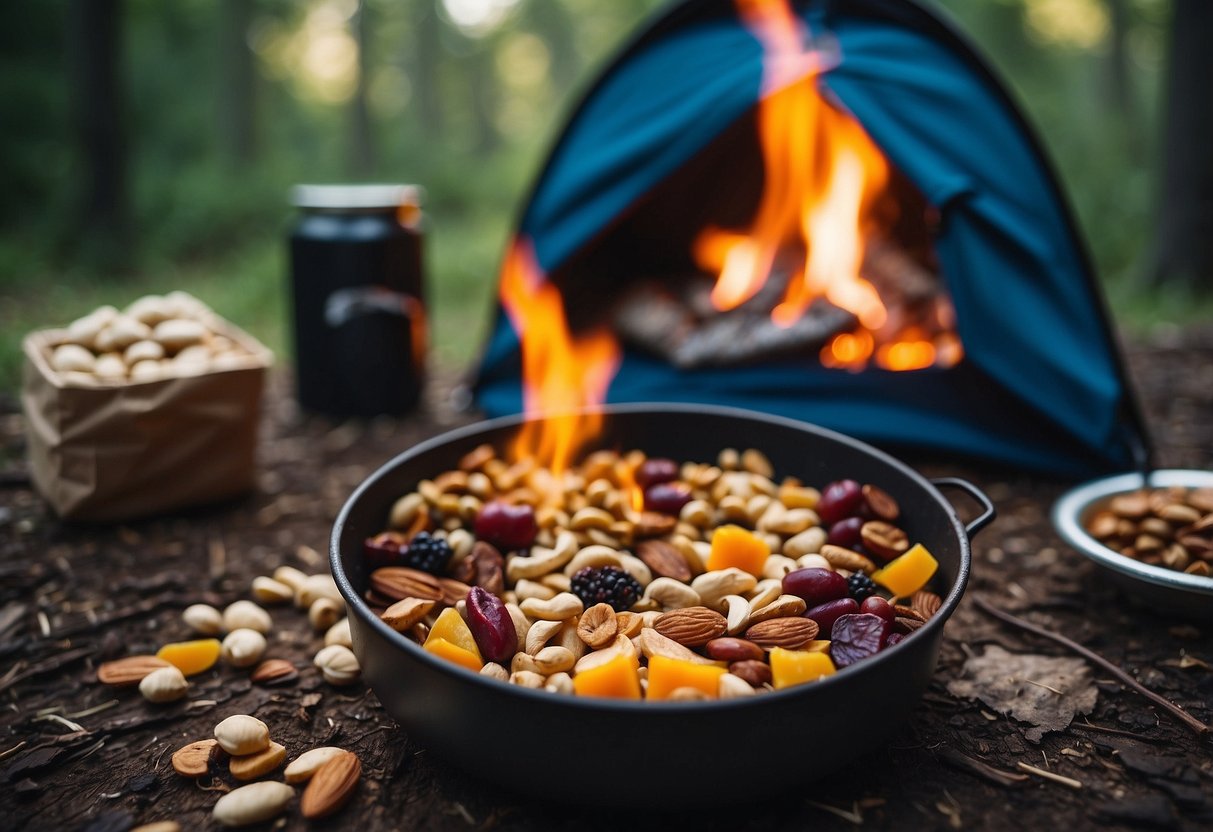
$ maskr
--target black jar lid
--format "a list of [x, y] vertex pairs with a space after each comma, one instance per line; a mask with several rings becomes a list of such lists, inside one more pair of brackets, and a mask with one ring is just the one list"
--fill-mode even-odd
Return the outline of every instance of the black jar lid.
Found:
[[415, 185], [403, 184], [302, 184], [291, 187], [290, 201], [293, 206], [306, 210], [341, 212], [396, 210], [404, 207], [419, 208], [423, 193], [421, 188]]

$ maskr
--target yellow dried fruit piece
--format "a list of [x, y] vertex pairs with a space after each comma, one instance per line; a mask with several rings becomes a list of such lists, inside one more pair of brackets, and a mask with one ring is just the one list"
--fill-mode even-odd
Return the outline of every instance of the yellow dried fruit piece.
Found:
[[906, 597], [923, 588], [935, 573], [938, 567], [938, 562], [922, 544], [915, 544], [911, 549], [871, 575], [872, 580], [888, 589], [897, 597]]
[[424, 649], [438, 656], [475, 672], [479, 672], [483, 666], [483, 662], [478, 655], [443, 638], [435, 638], [429, 637], [424, 644]]
[[221, 652], [221, 643], [218, 639], [211, 638], [166, 644], [157, 651], [157, 656], [175, 666], [187, 677], [209, 670], [219, 659]]
[[769, 659], [772, 673], [772, 682], [776, 690], [813, 681], [832, 674], [836, 671], [835, 665], [827, 652], [803, 650], [792, 650], [776, 647], [770, 651]]
[[649, 658], [647, 698], [651, 700], [665, 699], [676, 689], [686, 687], [698, 689], [713, 699], [717, 697], [720, 676], [727, 672], [726, 668], [713, 665], [704, 665], [658, 655]]
[[770, 553], [769, 545], [762, 539], [745, 529], [734, 525], [726, 525], [717, 529], [712, 536], [710, 552], [706, 565], [708, 571], [722, 570], [731, 567], [736, 567], [755, 576], [761, 576], [765, 562]]
[[424, 646], [428, 649], [431, 641], [443, 640], [472, 654], [478, 663], [477, 669], [484, 664], [473, 636], [466, 623], [454, 607], [448, 607], [442, 611], [428, 635]]
[[576, 695], [635, 700], [642, 698], [638, 674], [638, 661], [636, 655], [622, 653], [597, 667], [577, 673], [573, 678], [573, 684]]
[[820, 652], [828, 653], [831, 644], [831, 640], [813, 640], [800, 647], [799, 650], [806, 652]]

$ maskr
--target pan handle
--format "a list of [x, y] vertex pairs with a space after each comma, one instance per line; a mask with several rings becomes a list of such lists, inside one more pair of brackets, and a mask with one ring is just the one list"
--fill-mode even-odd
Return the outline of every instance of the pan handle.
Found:
[[937, 488], [952, 487], [963, 491], [970, 497], [982, 506], [983, 512], [965, 525], [966, 534], [970, 540], [996, 517], [996, 511], [994, 505], [986, 494], [970, 482], [962, 478], [952, 477], [930, 479], [931, 484]]

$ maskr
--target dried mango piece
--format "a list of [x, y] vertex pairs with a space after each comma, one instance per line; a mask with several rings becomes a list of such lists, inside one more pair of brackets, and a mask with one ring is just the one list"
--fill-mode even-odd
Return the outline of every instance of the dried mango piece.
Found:
[[428, 647], [431, 640], [444, 640], [471, 653], [479, 663], [478, 668], [484, 663], [470, 628], [454, 607], [448, 607], [442, 611], [428, 635], [424, 646]]
[[809, 652], [819, 652], [828, 653], [830, 648], [831, 642], [830, 640], [811, 640], [800, 648], [802, 651]]
[[210, 669], [217, 661], [221, 653], [221, 643], [218, 639], [211, 638], [166, 644], [157, 651], [157, 656], [175, 666], [186, 676], [194, 675]]
[[915, 544], [912, 548], [871, 575], [872, 580], [888, 589], [897, 597], [907, 597], [924, 587], [937, 570], [938, 562], [922, 544]]
[[814, 681], [835, 672], [836, 668], [828, 653], [804, 650], [792, 650], [776, 647], [770, 651], [770, 661], [773, 687], [779, 689]]
[[423, 645], [424, 649], [445, 659], [475, 672], [479, 672], [483, 665], [479, 655], [451, 642], [444, 638], [434, 638], [430, 636]]
[[577, 673], [573, 678], [574, 692], [579, 696], [595, 696], [609, 698], [637, 700], [641, 698], [641, 692], [637, 670], [638, 664], [636, 655], [621, 654], [599, 666]]
[[708, 571], [713, 571], [736, 567], [755, 576], [761, 576], [765, 562], [770, 553], [770, 548], [766, 542], [747, 530], [736, 525], [726, 525], [717, 529], [712, 536], [710, 553], [706, 565]]
[[727, 672], [726, 668], [715, 665], [702, 665], [658, 655], [649, 658], [647, 698], [651, 700], [658, 700], [666, 698], [676, 689], [684, 687], [695, 688], [716, 699], [720, 676]]

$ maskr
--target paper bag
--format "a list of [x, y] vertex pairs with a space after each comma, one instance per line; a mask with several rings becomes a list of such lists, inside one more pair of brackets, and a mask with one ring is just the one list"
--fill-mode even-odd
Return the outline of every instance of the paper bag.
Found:
[[226, 324], [219, 331], [249, 351], [248, 361], [235, 368], [137, 383], [82, 387], [67, 384], [48, 362], [49, 347], [63, 339], [61, 331], [49, 330], [32, 333], [23, 342], [25, 358], [22, 399], [26, 419], [31, 474], [35, 486], [61, 517], [76, 520], [107, 522], [127, 520], [233, 497], [250, 489], [254, 482], [257, 433], [265, 372], [272, 360], [270, 352], [248, 334]]

